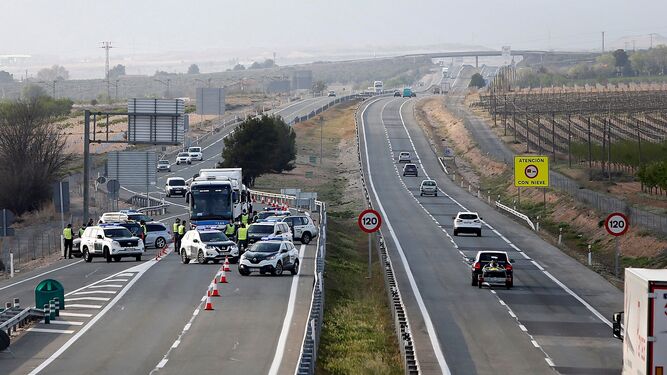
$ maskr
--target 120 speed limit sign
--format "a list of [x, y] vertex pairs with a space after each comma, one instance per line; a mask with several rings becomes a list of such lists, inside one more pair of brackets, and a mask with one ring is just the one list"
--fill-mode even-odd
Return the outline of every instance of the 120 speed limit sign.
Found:
[[380, 215], [377, 211], [370, 209], [362, 211], [358, 217], [358, 224], [361, 230], [367, 233], [371, 233], [375, 232], [381, 228], [382, 220]]
[[614, 236], [620, 236], [626, 233], [629, 228], [629, 222], [627, 217], [622, 213], [615, 212], [611, 214], [606, 218], [605, 223], [605, 227], [608, 233]]

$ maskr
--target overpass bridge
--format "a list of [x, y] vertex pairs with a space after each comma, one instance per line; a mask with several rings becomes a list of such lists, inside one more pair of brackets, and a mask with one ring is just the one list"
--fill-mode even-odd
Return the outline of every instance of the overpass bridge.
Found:
[[[589, 59], [597, 56], [601, 53], [595, 52], [567, 51], [524, 50], [510, 50], [510, 56], [521, 56], [525, 59], [530, 57], [537, 58], [541, 61], [543, 61], [545, 57], [549, 56], [582, 59]], [[475, 57], [475, 66], [478, 67], [479, 57], [485, 57], [502, 56], [503, 52], [499, 50], [479, 50], [475, 51], [461, 51], [439, 52], [412, 54], [406, 55], [401, 57], [427, 57], [432, 59], [441, 58], [472, 57]]]

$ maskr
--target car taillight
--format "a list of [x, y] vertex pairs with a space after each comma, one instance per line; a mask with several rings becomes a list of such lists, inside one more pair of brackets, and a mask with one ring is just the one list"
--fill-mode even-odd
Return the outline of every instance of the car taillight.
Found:
[[476, 262], [474, 265], [474, 269], [476, 270], [480, 270], [481, 268], [481, 264], [480, 262]]
[[480, 220], [476, 219], [473, 221], [476, 223], [480, 223]]
[[513, 269], [512, 265], [510, 264], [506, 264], [505, 266], [505, 270], [510, 271]]

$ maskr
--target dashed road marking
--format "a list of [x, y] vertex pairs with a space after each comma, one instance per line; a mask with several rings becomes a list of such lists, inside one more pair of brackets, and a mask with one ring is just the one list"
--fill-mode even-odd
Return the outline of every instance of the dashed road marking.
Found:
[[30, 328], [26, 330], [29, 332], [47, 333], [62, 334], [71, 334], [75, 332], [72, 330], [66, 330], [52, 329], [34, 328]]

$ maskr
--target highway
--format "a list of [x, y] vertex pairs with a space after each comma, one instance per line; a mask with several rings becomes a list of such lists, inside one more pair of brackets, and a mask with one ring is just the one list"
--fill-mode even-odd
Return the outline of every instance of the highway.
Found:
[[[622, 310], [623, 294], [601, 277], [542, 240], [530, 230], [501, 214], [453, 184], [440, 168], [425, 136], [414, 120], [413, 111], [416, 99], [377, 98], [366, 101], [359, 112], [360, 138], [363, 165], [371, 198], [384, 217], [383, 232], [406, 305], [421, 368], [425, 374], [451, 373], [456, 374], [597, 374], [620, 373], [622, 358], [620, 341], [612, 338], [609, 319], [613, 312]], [[507, 251], [514, 260], [514, 288], [510, 290], [471, 287], [469, 259], [482, 249]], [[485, 223], [482, 237], [464, 236], [454, 237], [452, 233], [452, 215], [467, 210], [479, 212]], [[396, 160], [400, 151], [410, 151], [419, 169], [420, 177], [402, 177]], [[419, 197], [419, 182], [427, 176], [437, 181], [440, 191], [439, 197]]]
[[[12, 354], [0, 353], [0, 373], [5, 374], [106, 374], [155, 373], [180, 374], [186, 372], [210, 373], [222, 371], [227, 373], [272, 374], [293, 372], [297, 363], [312, 293], [315, 241], [307, 246], [300, 245], [301, 271], [297, 277], [240, 276], [233, 264], [228, 284], [219, 284], [221, 297], [213, 298], [214, 311], [203, 311], [203, 298], [220, 265], [182, 264], [174, 253], [155, 261], [156, 250], [149, 249], [141, 262], [126, 260], [108, 263], [97, 257], [90, 264], [77, 259], [59, 261], [50, 266], [21, 274], [13, 279], [0, 281], [0, 301], [4, 302], [19, 297], [23, 306], [34, 304], [34, 289], [37, 283], [46, 278], [58, 279], [66, 289], [66, 309], [61, 315], [59, 324], [37, 324], [12, 343]], [[192, 177], [199, 169], [214, 167], [220, 156], [224, 137], [233, 130], [229, 127], [201, 143], [205, 161], [173, 167], [171, 173], [161, 174], [152, 194], [157, 195], [168, 176]], [[275, 112], [287, 119], [306, 114], [331, 99], [315, 98], [293, 103]], [[167, 198], [171, 205], [168, 214], [155, 218], [164, 222], [170, 227], [175, 217], [186, 218], [187, 209], [183, 198]]]

